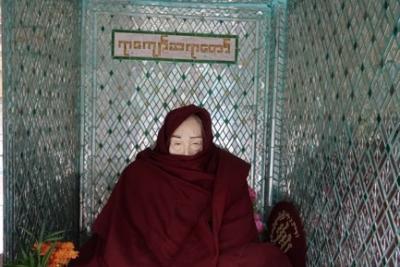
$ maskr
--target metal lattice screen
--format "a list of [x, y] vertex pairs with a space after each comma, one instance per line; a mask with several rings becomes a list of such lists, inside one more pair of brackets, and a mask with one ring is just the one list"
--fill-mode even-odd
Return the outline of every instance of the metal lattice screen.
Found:
[[266, 165], [268, 171], [264, 197], [265, 201], [264, 205], [265, 215], [268, 215], [270, 209], [275, 203], [283, 198], [286, 194], [286, 190], [281, 190], [282, 168], [282, 136], [283, 114], [284, 110], [283, 106], [284, 102], [283, 94], [285, 87], [287, 47], [287, 4], [285, 0], [281, 0], [273, 3], [271, 19], [271, 29], [270, 38], [271, 42], [269, 54], [269, 73], [268, 108], [266, 116], [268, 116], [266, 128], [268, 132], [267, 135], [269, 147], [267, 152], [268, 154]]
[[399, 36], [400, 2], [396, 0], [377, 1], [373, 0], [329, 1], [306, 0], [293, 2], [289, 11], [288, 54], [288, 70], [285, 94], [284, 125], [284, 145], [282, 149], [282, 158], [285, 166], [282, 187], [294, 198], [301, 208], [308, 235], [308, 257], [310, 266], [398, 266], [400, 259], [399, 243], [400, 237], [400, 85], [400, 40]]
[[[90, 225], [105, 203], [115, 183], [124, 167], [135, 158], [137, 153], [152, 144], [167, 112], [180, 105], [192, 103], [206, 107], [212, 113], [215, 142], [242, 158], [252, 163], [251, 177], [249, 179], [259, 192], [263, 190], [265, 173], [266, 152], [267, 148], [266, 127], [268, 40], [267, 36], [271, 10], [266, 6], [255, 8], [222, 8], [209, 4], [207, 8], [196, 6], [183, 7], [179, 4], [167, 6], [157, 5], [152, 6], [126, 5], [91, 1], [86, 7], [86, 19], [85, 26], [87, 34], [86, 47], [84, 99], [83, 136], [82, 188], [81, 193], [82, 206], [81, 225], [83, 231], [90, 231]], [[110, 47], [112, 29], [197, 33], [232, 34], [239, 36], [239, 46], [238, 63], [230, 65], [215, 63], [197, 63], [120, 60], [112, 59]]]
[[80, 74], [79, 69], [79, 31], [80, 9], [78, 1], [21, 0], [17, 1], [2, 0], [3, 32], [4, 103], [5, 193], [5, 257], [10, 260], [23, 248], [29, 248], [33, 241], [20, 228], [24, 228], [37, 234], [43, 223], [47, 222], [47, 230], [51, 231], [63, 229], [68, 231], [67, 238], [76, 238], [78, 227], [79, 191], [77, 181], [78, 177], [79, 133], [79, 118], [76, 111], [79, 89]]

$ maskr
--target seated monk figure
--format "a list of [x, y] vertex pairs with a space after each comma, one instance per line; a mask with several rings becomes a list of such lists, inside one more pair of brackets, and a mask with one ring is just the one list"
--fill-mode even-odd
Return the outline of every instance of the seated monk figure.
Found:
[[94, 222], [92, 229], [93, 234], [81, 249], [79, 258], [70, 264], [72, 266], [109, 267], [288, 267], [293, 266], [287, 255], [274, 245], [260, 242], [253, 216], [253, 208], [248, 191], [247, 176], [250, 168], [249, 164], [214, 144], [213, 139], [210, 115], [205, 109], [190, 105], [173, 110], [168, 114], [160, 131], [154, 148], [148, 148], [138, 154], [135, 160], [125, 168], [105, 206]]

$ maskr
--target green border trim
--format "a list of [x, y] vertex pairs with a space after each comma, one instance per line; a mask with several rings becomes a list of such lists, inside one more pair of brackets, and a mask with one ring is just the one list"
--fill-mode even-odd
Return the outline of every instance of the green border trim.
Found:
[[[124, 30], [112, 29], [112, 36], [111, 49], [112, 53], [111, 55], [113, 59], [124, 60], [140, 60], [163, 61], [180, 62], [203, 63], [215, 63], [236, 64], [237, 60], [239, 51], [239, 39], [238, 35], [222, 34], [195, 33], [183, 33], [173, 32], [151, 31], [129, 30]], [[128, 57], [114, 56], [114, 47], [115, 33], [120, 32], [152, 34], [166, 34], [170, 35], [189, 36], [197, 36], [221, 38], [234, 38], [235, 40], [236, 51], [235, 52], [235, 61], [213, 60], [197, 60], [183, 59], [161, 58], [155, 59], [157, 58], [139, 57]]]

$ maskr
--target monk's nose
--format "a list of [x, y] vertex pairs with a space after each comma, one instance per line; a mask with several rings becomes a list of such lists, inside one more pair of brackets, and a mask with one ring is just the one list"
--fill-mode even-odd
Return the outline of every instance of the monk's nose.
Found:
[[188, 156], [189, 154], [190, 156], [190, 151], [189, 146], [185, 146], [184, 149], [184, 155]]

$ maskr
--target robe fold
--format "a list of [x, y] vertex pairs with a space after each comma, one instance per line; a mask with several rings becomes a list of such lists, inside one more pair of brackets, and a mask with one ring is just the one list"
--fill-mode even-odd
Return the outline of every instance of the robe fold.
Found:
[[[258, 236], [253, 216], [253, 209], [247, 186], [247, 177], [251, 165], [213, 144], [211, 129], [211, 119], [207, 111], [192, 105], [172, 111], [168, 114], [164, 124], [159, 133], [155, 149], [149, 148], [139, 153], [134, 161], [122, 173], [108, 201], [92, 226], [93, 236], [81, 249], [79, 258], [73, 262], [71, 266], [152, 267], [285, 267], [291, 266], [286, 256], [277, 248], [271, 245], [258, 243]], [[203, 151], [193, 156], [182, 156], [168, 154], [169, 139], [173, 131], [190, 115], [196, 115], [201, 119], [203, 127]]]

